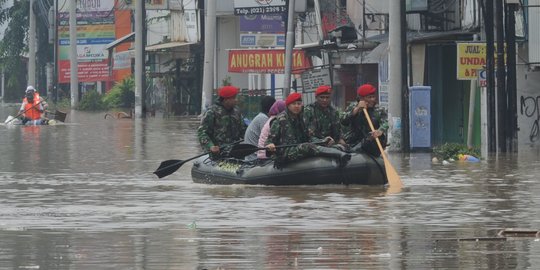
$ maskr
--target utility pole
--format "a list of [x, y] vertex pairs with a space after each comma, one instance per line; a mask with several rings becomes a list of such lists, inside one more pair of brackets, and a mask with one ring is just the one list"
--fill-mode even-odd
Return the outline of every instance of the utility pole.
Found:
[[76, 108], [79, 102], [78, 81], [78, 72], [77, 39], [76, 6], [77, 0], [70, 0], [69, 18], [69, 22], [70, 44], [70, 80], [71, 102], [71, 107]]
[[496, 120], [495, 89], [494, 66], [494, 19], [493, 0], [480, 1], [484, 4], [484, 18], [485, 30], [486, 52], [486, 74], [487, 88], [486, 92], [487, 104], [488, 133], [487, 136], [488, 152], [492, 153], [497, 151], [497, 143]]
[[410, 144], [409, 101], [408, 75], [407, 42], [407, 33], [406, 10], [406, 5], [405, 1], [400, 1], [400, 27], [401, 41], [400, 46], [401, 50], [400, 54], [401, 60], [401, 107], [401, 150], [405, 152], [410, 152]]
[[289, 95], [290, 91], [291, 80], [292, 68], [292, 64], [294, 41], [294, 14], [295, 0], [288, 0], [288, 9], [287, 24], [286, 41], [284, 71], [284, 78], [283, 92], [282, 94], [284, 99]]
[[212, 97], [214, 89], [214, 59], [215, 49], [216, 27], [216, 10], [217, 0], [208, 0], [207, 3], [205, 15], [204, 34], [204, 53], [203, 76], [202, 94], [201, 109], [201, 113], [204, 113], [212, 104]]
[[496, 37], [496, 42], [497, 46], [496, 50], [497, 56], [496, 64], [497, 68], [496, 73], [496, 79], [497, 83], [496, 87], [497, 91], [497, 110], [498, 114], [497, 116], [498, 150], [503, 153], [507, 152], [507, 146], [506, 148], [507, 138], [506, 121], [507, 105], [506, 82], [506, 74], [505, 57], [504, 49], [505, 51], [504, 22], [503, 18], [504, 16], [504, 7], [503, 0], [496, 0], [495, 3]]
[[146, 39], [144, 28], [145, 30], [145, 5], [146, 1], [137, 0], [135, 8], [135, 118], [144, 118], [145, 116], [144, 110], [145, 96], [145, 76], [144, 72], [145, 48], [145, 37]]
[[517, 143], [517, 96], [516, 53], [515, 12], [518, 8], [518, 3], [507, 3], [506, 15], [505, 17], [507, 20], [506, 24], [507, 62], [507, 89], [508, 103], [507, 124], [506, 128], [508, 133], [507, 136], [507, 145], [509, 152], [518, 152]]
[[[402, 54], [401, 17], [402, 15], [400, 5], [401, 0], [389, 0], [389, 73], [388, 96], [388, 112], [390, 128], [390, 144], [393, 145], [393, 149], [397, 151], [401, 150], [401, 142], [396, 141], [401, 137], [402, 130], [394, 126], [393, 119], [398, 117], [401, 121], [402, 108], [401, 104], [402, 90]], [[397, 138], [393, 137], [398, 134]]]
[[54, 65], [53, 78], [53, 86], [54, 94], [55, 96], [54, 101], [58, 102], [59, 98], [58, 79], [58, 43], [59, 45], [58, 38], [58, 0], [54, 0], [54, 36], [53, 45], [54, 43], [53, 50], [53, 61]]
[[29, 46], [29, 50], [28, 73], [28, 80], [27, 85], [31, 85], [35, 86], [36, 76], [36, 20], [35, 15], [33, 9], [34, 0], [30, 0], [29, 17], [29, 35], [28, 40]]

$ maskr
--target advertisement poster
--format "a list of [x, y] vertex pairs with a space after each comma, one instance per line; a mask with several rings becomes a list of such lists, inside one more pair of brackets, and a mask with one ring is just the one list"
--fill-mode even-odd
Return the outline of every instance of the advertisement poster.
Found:
[[[108, 65], [108, 52], [104, 47], [115, 40], [114, 13], [114, 1], [90, 1], [81, 0], [77, 2], [77, 48], [78, 70], [78, 78], [79, 82], [88, 82], [105, 81], [110, 80]], [[72, 1], [60, 0], [59, 5], [58, 47], [58, 83], [70, 83], [70, 47], [69, 24], [69, 6]]]

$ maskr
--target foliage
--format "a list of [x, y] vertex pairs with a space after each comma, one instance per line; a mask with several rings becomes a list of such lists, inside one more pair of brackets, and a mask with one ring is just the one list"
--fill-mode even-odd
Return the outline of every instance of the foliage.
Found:
[[463, 154], [471, 155], [480, 158], [480, 153], [479, 149], [475, 148], [469, 148], [465, 145], [457, 143], [446, 143], [442, 145], [433, 148], [433, 152], [437, 158], [444, 160], [452, 159], [456, 160], [458, 159], [458, 155]]
[[78, 109], [80, 110], [84, 110], [97, 111], [105, 109], [105, 106], [102, 100], [102, 96], [95, 90], [91, 90], [91, 91], [86, 92], [83, 96], [79, 104]]
[[103, 98], [103, 102], [106, 108], [128, 108], [132, 107], [135, 100], [135, 92], [134, 94], [135, 83], [133, 77], [127, 77], [120, 82], [114, 85], [111, 89]]
[[70, 98], [61, 98], [61, 99], [53, 103], [54, 104], [49, 103], [51, 109], [65, 110], [69, 110], [71, 107], [71, 102]]
[[0, 63], [2, 69], [6, 71], [5, 75], [6, 85], [6, 99], [12, 100], [16, 100], [22, 97], [23, 92], [26, 87], [26, 77], [20, 74], [26, 74], [26, 69], [24, 61], [22, 61], [22, 57], [28, 49], [26, 43], [28, 28], [28, 19], [29, 1], [13, 1], [13, 5], [6, 8], [6, 0], [0, 0], [0, 4], [3, 8], [0, 11], [0, 24], [7, 25], [0, 43], [0, 57], [2, 60]]

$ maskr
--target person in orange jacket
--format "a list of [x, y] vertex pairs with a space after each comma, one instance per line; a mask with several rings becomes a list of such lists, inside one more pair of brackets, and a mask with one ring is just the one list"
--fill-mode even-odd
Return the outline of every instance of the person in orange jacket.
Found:
[[20, 109], [20, 114], [23, 116], [22, 121], [23, 125], [30, 121], [34, 124], [45, 124], [41, 118], [44, 110], [42, 104], [39, 99], [35, 99], [34, 93], [27, 93], [24, 99]]
[[48, 105], [44, 98], [40, 96], [38, 91], [31, 85], [27, 86], [25, 93], [32, 93], [34, 96], [34, 100], [40, 101], [43, 107], [44, 111], [47, 110], [48, 106]]

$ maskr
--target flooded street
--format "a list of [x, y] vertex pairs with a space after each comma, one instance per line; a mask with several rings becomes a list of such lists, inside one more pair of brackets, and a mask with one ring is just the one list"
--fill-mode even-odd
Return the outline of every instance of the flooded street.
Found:
[[[159, 180], [152, 172], [166, 159], [187, 159], [201, 153], [195, 135], [198, 122], [194, 119], [104, 119], [104, 113], [69, 111], [66, 125], [0, 127], [0, 269], [434, 269], [537, 269], [540, 264], [540, 237], [528, 236], [523, 237], [497, 236], [505, 227], [540, 231], [540, 154], [537, 149], [525, 149], [515, 156], [492, 158], [481, 163], [431, 164], [431, 154], [415, 153], [410, 155], [390, 154], [392, 162], [406, 187], [398, 194], [386, 195], [384, 187], [346, 186], [303, 186], [281, 187], [257, 186], [213, 186], [193, 183], [190, 176], [191, 162], [186, 163], [176, 173]], [[1, 107], [0, 120], [16, 114], [17, 107]]]

